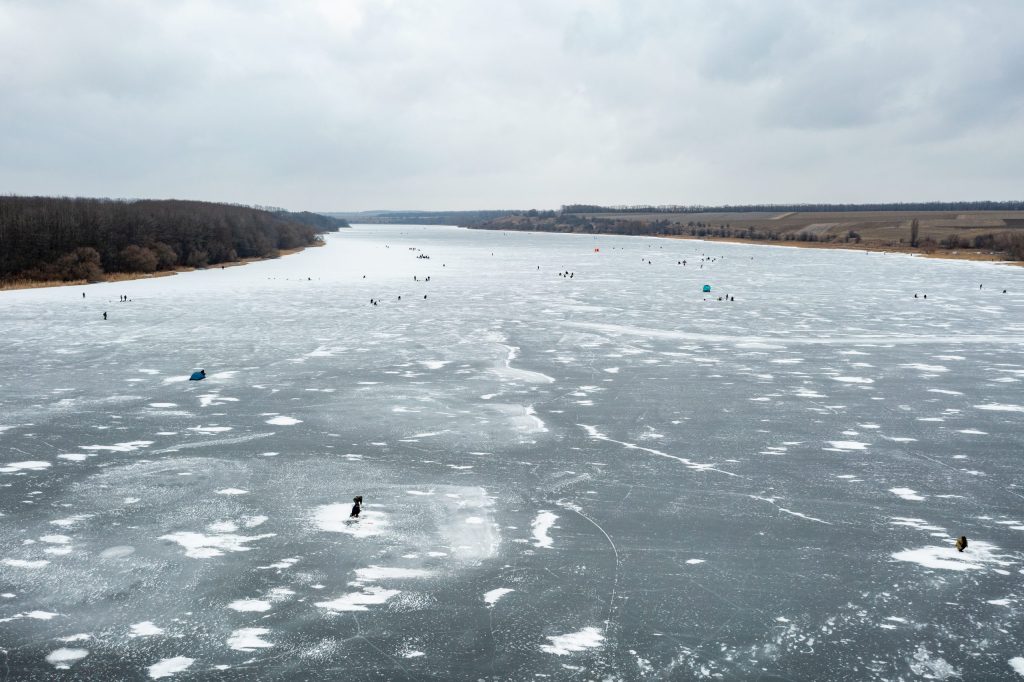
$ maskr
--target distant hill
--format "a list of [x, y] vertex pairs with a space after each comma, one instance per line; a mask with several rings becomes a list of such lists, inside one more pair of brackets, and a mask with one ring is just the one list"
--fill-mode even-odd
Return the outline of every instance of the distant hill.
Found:
[[289, 221], [304, 224], [314, 228], [318, 232], [335, 232], [342, 228], [346, 228], [350, 227], [349, 222], [345, 219], [328, 215], [306, 211], [298, 212], [291, 212], [283, 210], [279, 210], [274, 213]]
[[359, 212], [329, 212], [324, 215], [346, 220], [352, 223], [391, 224], [454, 225], [465, 225], [519, 213], [513, 210], [434, 211], [408, 210], [401, 211], [389, 210], [374, 210]]
[[835, 205], [662, 206], [607, 207], [575, 204], [563, 206], [560, 211], [522, 211], [486, 220], [466, 221], [461, 225], [479, 229], [663, 236], [836, 246], [930, 253], [941, 252], [962, 257], [962, 251], [973, 250], [989, 257], [999, 254], [1010, 260], [1024, 260], [1024, 202], [986, 202]]
[[584, 213], [646, 214], [661, 213], [677, 214], [682, 213], [743, 213], [758, 212], [777, 213], [790, 212], [813, 213], [844, 212], [881, 212], [984, 211], [1024, 211], [1024, 201], [969, 201], [933, 202], [896, 202], [832, 204], [827, 203], [770, 204], [712, 205], [629, 205], [607, 206], [580, 204], [563, 205], [560, 212], [573, 214]]

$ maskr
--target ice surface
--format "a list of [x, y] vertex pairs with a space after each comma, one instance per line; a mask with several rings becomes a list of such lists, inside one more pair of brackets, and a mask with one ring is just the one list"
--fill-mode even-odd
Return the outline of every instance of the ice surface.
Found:
[[[480, 232], [440, 227], [362, 226], [327, 238], [327, 247], [244, 267], [85, 287], [0, 292], [0, 627], [9, 679], [238, 679], [941, 679], [1013, 679], [1023, 665], [1024, 401], [1024, 268], [878, 254], [607, 236]], [[704, 280], [736, 301], [703, 300]], [[360, 518], [348, 518], [355, 495], [365, 496]], [[209, 373], [205, 382], [186, 381], [199, 366]], [[962, 534], [970, 541], [962, 555], [952, 544]]]

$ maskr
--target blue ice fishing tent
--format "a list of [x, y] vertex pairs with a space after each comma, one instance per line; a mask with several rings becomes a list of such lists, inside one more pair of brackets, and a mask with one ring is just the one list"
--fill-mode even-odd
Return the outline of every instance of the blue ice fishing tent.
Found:
[[704, 284], [702, 290], [705, 293], [709, 293], [713, 290], [709, 284]]
[[192, 381], [200, 381], [205, 379], [206, 375], [204, 369], [196, 372], [192, 373], [189, 380]]

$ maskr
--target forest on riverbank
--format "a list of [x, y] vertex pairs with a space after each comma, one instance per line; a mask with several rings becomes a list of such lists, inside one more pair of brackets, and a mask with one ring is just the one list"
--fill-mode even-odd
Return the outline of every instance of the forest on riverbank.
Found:
[[200, 268], [254, 258], [276, 258], [281, 251], [319, 244], [321, 233], [347, 227], [347, 221], [306, 212], [292, 213], [282, 210], [198, 201], [168, 200], [112, 200], [108, 199], [0, 196], [0, 284], [22, 281], [50, 282], [69, 281], [98, 281], [117, 273], [151, 273], [186, 268]]

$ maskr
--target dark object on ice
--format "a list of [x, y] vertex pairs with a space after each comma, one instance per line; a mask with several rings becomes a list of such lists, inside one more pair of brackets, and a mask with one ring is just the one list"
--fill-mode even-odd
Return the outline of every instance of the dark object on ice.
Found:
[[103, 315], [103, 319], [106, 320], [107, 320], [107, 312], [104, 312]]
[[708, 284], [704, 284], [702, 288], [702, 292], [707, 293], [712, 291], [712, 287]]
[[354, 504], [349, 518], [358, 518], [361, 512], [362, 496], [357, 496], [353, 498]]
[[918, 295], [916, 292], [914, 295], [915, 300], [917, 297], [918, 299]]
[[968, 546], [968, 542], [966, 536], [960, 536], [956, 541], [955, 545], [959, 552], [963, 552], [966, 547]]
[[189, 380], [192, 381], [200, 381], [206, 379], [206, 373], [204, 369], [199, 370], [199, 371], [192, 373]]

